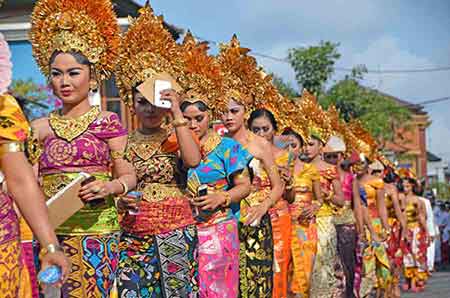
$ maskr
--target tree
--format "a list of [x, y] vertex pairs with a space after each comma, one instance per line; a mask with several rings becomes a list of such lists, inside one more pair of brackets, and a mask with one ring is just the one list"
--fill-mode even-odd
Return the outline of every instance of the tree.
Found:
[[401, 106], [391, 97], [376, 90], [371, 89], [360, 84], [368, 70], [364, 65], [359, 65], [353, 68], [352, 71], [341, 80], [336, 82], [327, 90], [325, 90], [325, 84], [334, 73], [336, 62], [341, 56], [338, 50], [339, 44], [328, 41], [321, 41], [318, 45], [314, 46], [290, 49], [288, 58], [295, 72], [298, 83], [300, 85], [317, 95], [319, 99], [319, 103], [326, 108], [331, 105], [335, 105], [339, 112], [341, 117], [346, 121], [355, 118], [360, 119], [366, 128], [377, 138], [381, 140], [392, 140], [395, 129], [393, 129], [397, 123], [403, 123], [411, 115], [407, 108]]
[[363, 79], [363, 75], [366, 71], [364, 66], [360, 66], [353, 69], [352, 73], [336, 83], [319, 99], [320, 104], [326, 108], [331, 105], [335, 105], [341, 116], [346, 122], [353, 118], [357, 118], [361, 120], [365, 127], [371, 132], [374, 137], [384, 140], [392, 140], [395, 132], [395, 128], [398, 124], [403, 123], [410, 117], [410, 111], [405, 107], [398, 104], [392, 97], [373, 89], [361, 85], [359, 80]]
[[281, 94], [286, 97], [293, 99], [299, 96], [298, 92], [292, 87], [290, 83], [286, 82], [284, 82], [282, 78], [274, 74], [271, 74], [273, 78], [273, 80], [272, 78], [273, 83], [280, 93]]
[[337, 49], [339, 45], [338, 43], [334, 43], [327, 41], [321, 41], [318, 46], [303, 47], [290, 49], [288, 55], [288, 59], [296, 74], [296, 79], [302, 87], [317, 95], [319, 95], [323, 90], [325, 84], [334, 72], [334, 67], [335, 63], [341, 56]]

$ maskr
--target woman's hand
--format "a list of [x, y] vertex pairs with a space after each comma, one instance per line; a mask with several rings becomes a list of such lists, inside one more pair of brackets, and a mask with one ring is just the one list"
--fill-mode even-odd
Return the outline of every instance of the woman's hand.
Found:
[[196, 206], [201, 208], [201, 210], [214, 210], [223, 205], [226, 201], [226, 200], [225, 196], [220, 193], [212, 193], [205, 196], [197, 197], [192, 200], [192, 205]]
[[301, 213], [299, 217], [299, 221], [303, 222], [308, 221], [314, 218], [314, 217], [320, 208], [321, 207], [317, 204], [312, 204], [310, 205], [305, 207]]
[[112, 181], [106, 181], [96, 180], [94, 181], [89, 183], [83, 186], [80, 190], [79, 195], [81, 199], [85, 202], [88, 202], [92, 200], [108, 197], [107, 196], [114, 193], [114, 186], [112, 185]]
[[122, 213], [130, 211], [134, 211], [138, 209], [139, 207], [139, 203], [135, 198], [131, 198], [126, 196], [122, 196], [117, 199], [116, 206], [119, 212]]
[[182, 98], [180, 94], [173, 89], [168, 89], [161, 91], [161, 99], [167, 100], [171, 102], [171, 106], [170, 111], [172, 115], [174, 118], [182, 116], [182, 113], [180, 107], [182, 100]]
[[245, 219], [245, 225], [258, 226], [261, 221], [262, 217], [268, 212], [269, 208], [269, 202], [266, 200], [261, 203], [255, 206], [249, 208]]
[[292, 177], [291, 172], [288, 167], [280, 166], [277, 168], [279, 169], [280, 177], [282, 180], [286, 185], [290, 185]]
[[56, 284], [57, 287], [61, 287], [67, 279], [71, 271], [71, 265], [70, 260], [63, 254], [65, 253], [61, 251], [57, 251], [55, 252], [47, 253], [46, 255], [42, 257], [41, 262], [42, 269], [40, 270], [44, 270], [47, 268], [51, 266], [57, 266], [61, 269], [62, 275], [61, 280], [57, 283]]

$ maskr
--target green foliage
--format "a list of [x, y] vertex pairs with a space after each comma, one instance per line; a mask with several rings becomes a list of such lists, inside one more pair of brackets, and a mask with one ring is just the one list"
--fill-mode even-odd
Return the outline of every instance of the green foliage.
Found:
[[353, 118], [357, 118], [361, 120], [365, 127], [371, 132], [374, 137], [386, 140], [392, 140], [395, 126], [408, 120], [410, 116], [410, 111], [406, 108], [400, 105], [391, 97], [372, 89], [362, 86], [354, 78], [348, 78], [338, 82], [330, 88], [326, 94], [320, 98], [320, 102], [325, 108], [332, 104], [339, 110], [342, 118], [347, 121]]
[[23, 100], [25, 100], [27, 104], [31, 103], [32, 104], [38, 105], [42, 107], [47, 107], [43, 102], [48, 99], [48, 95], [45, 89], [33, 82], [32, 79], [24, 80], [13, 80], [12, 84], [11, 84], [10, 88], [13, 92], [14, 96], [18, 97]]
[[287, 82], [284, 82], [282, 78], [275, 75], [276, 74], [271, 74], [273, 78], [273, 83], [280, 93], [281, 94], [284, 96], [292, 99], [298, 97], [299, 95], [297, 91]]
[[303, 47], [290, 49], [288, 55], [288, 59], [296, 74], [296, 78], [298, 82], [302, 87], [307, 89], [317, 95], [321, 93], [327, 80], [333, 75], [335, 62], [341, 57], [340, 53], [337, 51], [338, 43], [334, 43], [327, 41], [321, 41], [318, 46]]
[[430, 188], [432, 189], [436, 189], [437, 195], [436, 194], [437, 199], [444, 200], [449, 200], [450, 198], [450, 185], [447, 183], [439, 182], [435, 182], [430, 184]]

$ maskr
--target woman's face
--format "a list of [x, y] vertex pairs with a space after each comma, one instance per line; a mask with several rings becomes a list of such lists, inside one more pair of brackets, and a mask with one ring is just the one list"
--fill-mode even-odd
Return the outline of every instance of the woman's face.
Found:
[[274, 135], [275, 133], [273, 125], [267, 117], [262, 116], [254, 119], [253, 120], [251, 124], [250, 130], [257, 135], [262, 137], [266, 139], [268, 141], [272, 143], [273, 141]]
[[206, 111], [202, 111], [194, 104], [190, 104], [183, 112], [184, 117], [189, 121], [189, 128], [200, 138], [204, 137], [207, 133], [209, 128], [209, 119], [208, 112]]
[[404, 193], [408, 194], [411, 193], [412, 193], [413, 189], [413, 185], [409, 181], [405, 179], [404, 181], [403, 179], [402, 185], [403, 183]]
[[227, 111], [222, 115], [222, 120], [225, 126], [230, 133], [233, 133], [237, 131], [243, 126], [244, 126], [245, 116], [245, 109], [244, 107], [233, 100], [230, 100]]
[[50, 77], [50, 83], [54, 93], [58, 98], [62, 100], [64, 104], [77, 104], [84, 100], [88, 100], [88, 97], [90, 85], [90, 70], [89, 66], [78, 63], [73, 55], [66, 53], [59, 53], [51, 64]]
[[301, 153], [302, 145], [300, 141], [296, 136], [292, 135], [287, 135], [289, 143], [288, 150], [293, 153], [296, 158], [298, 158], [299, 157]]
[[322, 143], [318, 140], [314, 138], [310, 138], [309, 142], [306, 144], [305, 149], [305, 153], [310, 160], [314, 159], [317, 156], [321, 153], [322, 145]]
[[167, 110], [159, 108], [153, 105], [147, 100], [145, 98], [140, 92], [135, 92], [133, 95], [134, 104], [134, 108], [137, 117], [140, 122], [144, 128], [155, 128], [160, 127], [163, 120], [167, 112]]

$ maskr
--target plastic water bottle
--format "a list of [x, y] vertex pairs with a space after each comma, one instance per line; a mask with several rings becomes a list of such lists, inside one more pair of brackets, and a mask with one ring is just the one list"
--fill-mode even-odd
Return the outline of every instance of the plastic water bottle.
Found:
[[38, 274], [38, 278], [41, 283], [45, 284], [44, 297], [45, 298], [61, 298], [61, 292], [60, 288], [56, 287], [54, 284], [58, 282], [61, 279], [62, 273], [60, 268], [56, 266], [51, 266], [46, 269], [42, 271]]

